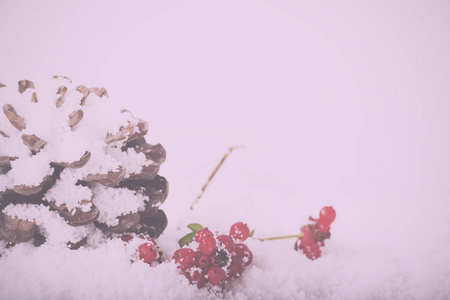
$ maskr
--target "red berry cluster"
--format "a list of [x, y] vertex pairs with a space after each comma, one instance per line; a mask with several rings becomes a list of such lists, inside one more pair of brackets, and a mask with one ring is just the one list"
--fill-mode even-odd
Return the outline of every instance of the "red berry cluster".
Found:
[[309, 219], [315, 223], [301, 227], [302, 237], [297, 240], [295, 244], [295, 250], [302, 250], [307, 257], [312, 260], [319, 258], [321, 255], [321, 251], [320, 247], [324, 245], [324, 240], [331, 238], [330, 229], [330, 224], [334, 221], [336, 217], [336, 213], [333, 207], [327, 206], [321, 209], [318, 220], [311, 217]]
[[229, 235], [215, 235], [207, 228], [203, 228], [195, 232], [193, 247], [185, 247], [176, 251], [172, 257], [181, 273], [184, 274], [191, 284], [196, 284], [199, 289], [206, 286], [223, 286], [227, 279], [235, 279], [241, 276], [245, 267], [252, 263], [253, 255], [249, 248], [243, 242], [250, 236], [250, 231], [247, 225], [239, 221], [231, 226]]
[[[159, 260], [161, 256], [157, 246], [156, 240], [145, 235], [141, 234], [136, 236], [139, 240], [137, 249], [135, 254], [136, 258], [148, 264], [152, 265], [157, 262], [161, 262]], [[120, 237], [122, 241], [126, 243], [130, 243], [134, 238], [134, 236], [128, 234]], [[133, 263], [134, 261], [132, 258], [131, 262]]]

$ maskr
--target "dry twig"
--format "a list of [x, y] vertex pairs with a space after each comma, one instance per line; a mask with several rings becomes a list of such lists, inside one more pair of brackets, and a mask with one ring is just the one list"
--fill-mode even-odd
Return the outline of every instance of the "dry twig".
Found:
[[230, 147], [228, 153], [225, 154], [220, 161], [216, 167], [208, 178], [206, 183], [203, 186], [200, 193], [191, 205], [190, 209], [193, 210], [194, 205], [198, 202], [203, 195], [210, 182], [211, 182], [215, 175], [218, 171], [226, 159], [231, 153], [234, 149], [242, 147], [243, 146], [236, 146], [234, 147]]

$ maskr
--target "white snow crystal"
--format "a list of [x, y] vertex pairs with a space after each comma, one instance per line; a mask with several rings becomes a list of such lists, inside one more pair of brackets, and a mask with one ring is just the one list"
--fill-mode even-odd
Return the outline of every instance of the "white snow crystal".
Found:
[[87, 236], [89, 232], [93, 229], [88, 226], [73, 227], [67, 225], [62, 217], [56, 211], [52, 211], [47, 207], [43, 205], [27, 204], [10, 204], [3, 209], [3, 212], [12, 217], [16, 217], [25, 220], [36, 222], [40, 232], [46, 237], [46, 245], [51, 246], [56, 246], [64, 248], [67, 248], [67, 243], [70, 242], [74, 243], [78, 242]]
[[131, 213], [135, 213], [145, 208], [145, 201], [149, 200], [148, 196], [138, 193], [136, 193], [126, 188], [110, 188], [100, 185], [96, 185], [92, 190], [94, 195], [93, 198], [93, 202], [100, 211], [100, 215], [98, 219], [99, 222], [104, 223], [109, 226], [114, 226], [118, 224], [118, 218], [119, 216]]
[[90, 205], [83, 205], [82, 206], [83, 202], [90, 201], [92, 197], [92, 192], [89, 188], [84, 186], [76, 185], [78, 179], [73, 175], [74, 169], [66, 168], [61, 172], [60, 177], [48, 192], [45, 194], [44, 199], [50, 202], [54, 202], [57, 206], [66, 205], [67, 209], [71, 212], [73, 208], [81, 207], [85, 210], [89, 210]]

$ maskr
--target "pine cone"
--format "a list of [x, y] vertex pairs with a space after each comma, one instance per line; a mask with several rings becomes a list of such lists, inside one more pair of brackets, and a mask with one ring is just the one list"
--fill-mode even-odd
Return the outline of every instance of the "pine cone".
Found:
[[160, 166], [165, 160], [166, 154], [163, 146], [148, 144], [145, 139], [148, 129], [148, 122], [135, 118], [129, 111], [116, 109], [110, 103], [106, 89], [75, 86], [68, 77], [54, 76], [54, 86], [48, 91], [36, 90], [34, 83], [28, 80], [18, 81], [18, 94], [0, 83], [0, 101], [4, 114], [0, 116], [0, 239], [13, 243], [27, 242], [35, 237], [35, 245], [52, 238], [49, 222], [56, 216], [75, 229], [68, 229], [67, 244], [71, 247], [85, 241], [90, 228], [98, 228], [106, 235], [127, 232], [145, 233], [157, 238], [167, 226], [167, 217], [159, 208], [168, 195], [168, 181], [158, 174]]

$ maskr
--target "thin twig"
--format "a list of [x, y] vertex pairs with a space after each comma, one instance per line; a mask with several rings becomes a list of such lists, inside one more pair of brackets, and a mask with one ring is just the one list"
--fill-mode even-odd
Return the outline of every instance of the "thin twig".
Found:
[[203, 186], [200, 193], [191, 205], [189, 209], [193, 210], [194, 205], [198, 202], [203, 195], [210, 182], [211, 182], [215, 175], [218, 171], [226, 159], [231, 153], [234, 149], [242, 147], [243, 146], [237, 146], [233, 147], [230, 147], [228, 153], [225, 154], [220, 161], [207, 180], [207, 181]]
[[303, 237], [303, 233], [300, 233], [300, 234], [285, 236], [274, 237], [266, 238], [254, 238], [260, 241], [273, 240], [281, 239], [294, 238], [301, 238]]

